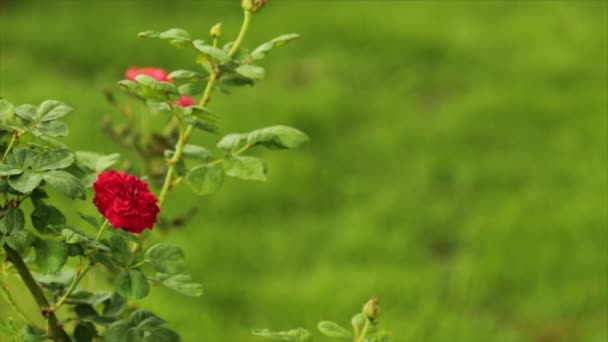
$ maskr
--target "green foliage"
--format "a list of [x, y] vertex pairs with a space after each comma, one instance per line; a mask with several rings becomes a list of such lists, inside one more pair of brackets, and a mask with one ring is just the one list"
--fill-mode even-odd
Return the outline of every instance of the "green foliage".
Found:
[[347, 330], [338, 324], [334, 322], [330, 321], [320, 321], [317, 327], [320, 332], [326, 336], [331, 338], [344, 339], [352, 339], [352, 334]]
[[231, 156], [224, 162], [224, 169], [227, 176], [248, 180], [262, 181], [266, 181], [267, 168], [265, 162], [259, 158], [247, 156]]
[[49, 239], [37, 239], [34, 243], [33, 247], [36, 252], [35, 262], [39, 269], [43, 273], [57, 273], [63, 268], [68, 258], [68, 247], [66, 242]]
[[124, 297], [128, 298], [139, 299], [146, 297], [148, 295], [150, 288], [148, 281], [146, 277], [142, 271], [138, 269], [129, 269], [121, 272], [116, 279], [114, 283], [114, 287], [117, 293]]
[[186, 176], [186, 180], [192, 190], [199, 195], [207, 195], [216, 192], [221, 187], [224, 177], [224, 172], [221, 166], [214, 164], [204, 164], [195, 167], [188, 171]]
[[269, 52], [273, 49], [284, 45], [293, 40], [298, 39], [301, 37], [299, 34], [292, 33], [290, 34], [285, 34], [277, 37], [268, 42], [264, 43], [256, 48], [251, 52], [250, 57], [253, 60], [257, 60], [265, 58]]
[[162, 319], [149, 311], [140, 310], [132, 313], [128, 320], [117, 321], [109, 326], [104, 335], [104, 341], [109, 342], [132, 342], [136, 341], [147, 342], [178, 342], [182, 340], [177, 333], [169, 329], [162, 326], [166, 322]]
[[203, 288], [201, 284], [193, 281], [191, 276], [187, 274], [167, 274], [159, 273], [155, 276], [164, 286], [182, 294], [187, 296], [196, 297], [203, 295]]
[[144, 261], [153, 267], [158, 272], [172, 275], [173, 274], [181, 273], [184, 268], [184, 253], [179, 247], [165, 243], [160, 243], [150, 247], [146, 252], [144, 257]]
[[257, 329], [252, 331], [253, 335], [266, 338], [273, 340], [279, 341], [298, 342], [306, 342], [310, 341], [312, 337], [311, 333], [307, 330], [303, 328], [299, 328], [286, 331], [271, 331], [267, 329]]
[[291, 149], [299, 147], [310, 140], [308, 136], [302, 132], [294, 128], [286, 126], [273, 126], [260, 129], [247, 133], [234, 133], [226, 135], [218, 142], [217, 147], [227, 151], [234, 151], [242, 147], [247, 144], [252, 146], [261, 145], [271, 149]]

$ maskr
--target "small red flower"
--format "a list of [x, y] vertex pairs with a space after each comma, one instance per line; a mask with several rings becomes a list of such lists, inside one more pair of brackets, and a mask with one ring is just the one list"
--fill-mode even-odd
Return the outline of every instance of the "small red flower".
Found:
[[191, 97], [184, 95], [182, 95], [180, 99], [175, 102], [178, 106], [186, 107], [191, 106], [195, 104], [195, 100]]
[[125, 73], [126, 79], [133, 81], [135, 80], [136, 76], [144, 74], [152, 77], [159, 81], [172, 82], [168, 75], [169, 75], [167, 71], [161, 68], [147, 67], [130, 67]]
[[139, 234], [146, 228], [151, 229], [156, 221], [159, 210], [157, 203], [157, 198], [148, 188], [148, 184], [137, 177], [126, 173], [113, 170], [109, 170], [99, 174], [94, 184], [95, 196], [93, 200], [94, 204], [102, 215], [109, 220], [113, 227], [121, 228], [129, 232]]

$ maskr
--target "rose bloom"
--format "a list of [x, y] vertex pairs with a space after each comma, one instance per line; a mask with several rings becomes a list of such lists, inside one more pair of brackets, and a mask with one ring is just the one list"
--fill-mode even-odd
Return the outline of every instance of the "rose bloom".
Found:
[[191, 97], [184, 95], [182, 95], [180, 99], [175, 102], [178, 106], [186, 107], [191, 106], [195, 104], [195, 100]]
[[[139, 68], [141, 67], [130, 67], [125, 73], [125, 77], [129, 80], [134, 81], [137, 76], [142, 74], [150, 76], [154, 78], [159, 81], [173, 83], [173, 80], [170, 79], [167, 71], [161, 68], [147, 67]], [[195, 100], [191, 97], [184, 95], [182, 95], [180, 99], [174, 103], [179, 106], [186, 107], [191, 106], [195, 104]]]
[[159, 210], [157, 203], [157, 198], [148, 188], [148, 184], [137, 177], [126, 173], [113, 170], [100, 173], [93, 185], [95, 193], [93, 201], [98, 210], [104, 217], [108, 219], [112, 226], [116, 228], [121, 228], [129, 232], [139, 234], [146, 228], [151, 229], [156, 221]]
[[161, 68], [147, 67], [131, 67], [124, 73], [127, 80], [135, 81], [136, 76], [144, 74], [152, 77], [159, 81], [168, 82], [173, 82], [168, 76], [169, 75], [167, 71]]

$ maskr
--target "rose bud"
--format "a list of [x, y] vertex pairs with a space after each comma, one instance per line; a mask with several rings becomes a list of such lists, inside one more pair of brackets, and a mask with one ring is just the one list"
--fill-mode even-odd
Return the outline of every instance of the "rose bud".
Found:
[[241, 4], [243, 9], [249, 11], [254, 12], [254, 13], [258, 11], [266, 4], [267, 0], [242, 0], [242, 4]]
[[371, 321], [373, 321], [380, 316], [380, 307], [378, 298], [374, 296], [364, 305], [362, 311], [365, 316]]
[[182, 107], [186, 107], [191, 106], [195, 104], [195, 100], [191, 97], [184, 95], [182, 95], [180, 99], [175, 102], [175, 104]]
[[212, 37], [213, 38], [218, 38], [222, 36], [223, 32], [223, 30], [222, 23], [220, 22], [213, 26], [210, 30], [210, 34]]
[[158, 213], [160, 209], [157, 203], [157, 198], [148, 188], [148, 184], [137, 177], [126, 173], [113, 170], [109, 170], [99, 174], [93, 185], [95, 193], [93, 201], [100, 213], [110, 222], [113, 227], [123, 229], [129, 232], [139, 234], [146, 228], [151, 229], [156, 221]]

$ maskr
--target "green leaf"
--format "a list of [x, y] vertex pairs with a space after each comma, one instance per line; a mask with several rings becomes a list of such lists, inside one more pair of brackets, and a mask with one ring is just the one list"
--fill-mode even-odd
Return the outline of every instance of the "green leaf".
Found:
[[[94, 306], [110, 298], [112, 292], [106, 292], [106, 291], [95, 293], [83, 290], [76, 290], [70, 294], [66, 302], [70, 304], [88, 304]], [[74, 276], [77, 274], [73, 271], [71, 276], [67, 282], [65, 282], [66, 286], [73, 281]]]
[[188, 32], [186, 30], [179, 28], [172, 28], [170, 29], [162, 32], [157, 36], [162, 39], [181, 40], [190, 40], [190, 36]]
[[364, 314], [360, 312], [354, 315], [351, 320], [351, 324], [355, 330], [361, 330], [363, 327], [367, 319]]
[[70, 174], [64, 171], [58, 170], [52, 170], [54, 171], [49, 171], [43, 174], [43, 178], [48, 184], [72, 199], [85, 199], [85, 193], [84, 195], [85, 188], [83, 184], [77, 178]]
[[39, 153], [33, 149], [27, 148], [17, 148], [12, 150], [12, 151], [8, 156], [6, 161], [8, 165], [18, 168], [23, 170], [31, 166], [32, 162]]
[[112, 252], [112, 258], [121, 266], [125, 267], [130, 266], [136, 256], [130, 251], [129, 247], [128, 242], [119, 235], [113, 234], [110, 240], [110, 248]]
[[48, 205], [44, 203], [40, 200], [33, 203], [35, 207], [30, 216], [33, 225], [36, 230], [42, 234], [46, 234], [46, 229], [49, 225], [53, 225], [60, 226], [66, 224], [66, 219], [62, 212], [54, 206]]
[[237, 73], [248, 78], [258, 80], [263, 79], [265, 75], [265, 71], [262, 67], [254, 65], [246, 64], [244, 64], [239, 66], [236, 70]]
[[139, 310], [134, 312], [130, 316], [130, 321], [132, 325], [136, 326], [141, 329], [147, 329], [157, 327], [167, 322], [150, 311], [144, 310]]
[[246, 143], [248, 138], [247, 134], [232, 133], [225, 136], [217, 143], [217, 147], [224, 150], [228, 151], [235, 150]]
[[180, 97], [178, 90], [172, 83], [167, 82], [159, 81], [152, 77], [144, 74], [139, 74], [135, 79], [142, 87], [142, 91], [141, 95], [149, 99], [157, 100], [161, 101], [178, 100]]
[[26, 171], [21, 174], [16, 176], [11, 176], [8, 180], [10, 186], [14, 189], [24, 194], [30, 193], [39, 185], [43, 178], [41, 174], [37, 173], [33, 173], [28, 171]]
[[32, 169], [39, 171], [61, 169], [65, 168], [69, 166], [73, 163], [75, 159], [75, 155], [72, 151], [65, 149], [52, 149], [44, 152], [38, 155], [33, 159], [32, 164]]
[[304, 132], [288, 126], [277, 125], [279, 126], [275, 126], [259, 129], [248, 134], [247, 143], [251, 144], [260, 145], [273, 149], [291, 149], [299, 147], [310, 140]]
[[76, 163], [81, 166], [85, 167], [95, 173], [99, 173], [107, 169], [119, 161], [120, 155], [119, 153], [115, 153], [107, 155], [102, 155], [97, 153], [82, 151], [75, 151], [76, 159]]
[[128, 269], [130, 270], [125, 270], [120, 273], [114, 282], [114, 286], [117, 292], [122, 296], [128, 298], [138, 299], [143, 298], [147, 296], [149, 292], [149, 284], [144, 274], [140, 270], [136, 269]]
[[19, 117], [29, 122], [30, 121], [36, 121], [37, 119], [37, 107], [33, 105], [29, 104], [24, 104], [16, 107], [15, 108], [15, 114]]
[[253, 79], [239, 75], [230, 75], [223, 77], [219, 80], [222, 85], [231, 86], [251, 86], [255, 84], [255, 82]]
[[149, 331], [147, 336], [145, 338], [145, 342], [181, 342], [180, 336], [174, 331], [170, 329], [163, 327], [158, 327]]
[[48, 121], [46, 122], [42, 122], [37, 126], [39, 133], [43, 135], [47, 135], [53, 137], [63, 137], [68, 135], [69, 131], [68, 126], [64, 122], [60, 121]]
[[14, 105], [7, 101], [3, 99], [0, 99], [0, 119], [7, 118], [12, 118], [12, 117], [14, 113], [15, 109]]
[[124, 321], [123, 320], [112, 323], [105, 332], [103, 338], [103, 342], [132, 342], [126, 340], [127, 331], [134, 326], [128, 321]]
[[196, 40], [192, 42], [196, 49], [205, 55], [212, 58], [220, 63], [224, 63], [230, 61], [230, 56], [223, 50], [219, 48], [213, 47], [214, 46], [204, 44], [204, 42], [200, 40]]
[[264, 58], [273, 48], [282, 46], [291, 41], [300, 38], [300, 34], [291, 33], [293, 34], [285, 34], [275, 38], [268, 42], [264, 43], [255, 49], [251, 52], [250, 57], [252, 60], [256, 60]]
[[320, 332], [327, 336], [327, 337], [334, 338], [346, 339], [351, 340], [353, 335], [347, 330], [338, 324], [334, 322], [330, 321], [321, 321], [317, 326]]
[[47, 100], [40, 104], [40, 105], [37, 109], [37, 116], [38, 120], [43, 121], [50, 121], [55, 120], [64, 116], [71, 112], [72, 108], [66, 105], [59, 101], [53, 100]]
[[0, 176], [8, 176], [20, 174], [24, 171], [14, 166], [9, 165], [1, 163], [0, 164]]
[[190, 144], [185, 144], [182, 151], [184, 158], [195, 160], [204, 161], [211, 161], [214, 157], [212, 152], [208, 149], [204, 147], [196, 145]]
[[146, 104], [147, 104], [149, 108], [156, 112], [160, 112], [169, 113], [171, 112], [171, 107], [168, 103], [149, 100], [146, 100]]
[[267, 338], [279, 341], [298, 342], [306, 342], [310, 341], [312, 336], [310, 332], [303, 328], [299, 328], [286, 331], [271, 331], [267, 329], [256, 329], [252, 331], [253, 335]]
[[74, 337], [77, 342], [92, 342], [94, 337], [98, 335], [95, 325], [93, 323], [85, 321], [80, 321], [74, 330]]
[[166, 243], [160, 243], [154, 245], [147, 250], [144, 256], [144, 261], [153, 267], [158, 272], [169, 274], [174, 274], [181, 273], [184, 268], [184, 252], [177, 246]]
[[61, 270], [68, 258], [68, 247], [63, 241], [39, 239], [34, 243], [34, 248], [36, 252], [35, 261], [42, 273], [55, 273]]
[[31, 325], [27, 325], [22, 329], [21, 334], [21, 339], [25, 342], [39, 342], [47, 340], [47, 336], [46, 331], [38, 327]]
[[121, 90], [137, 95], [140, 95], [142, 92], [142, 88], [137, 82], [130, 80], [122, 80], [116, 83]]
[[187, 296], [197, 297], [203, 295], [203, 286], [199, 283], [193, 282], [191, 276], [187, 274], [180, 274], [170, 275], [159, 273], [158, 276], [161, 280], [163, 285], [178, 292]]
[[181, 95], [186, 95], [195, 96], [203, 93], [205, 86], [203, 83], [198, 82], [196, 83], [186, 83], [178, 87], [178, 90]]
[[171, 79], [175, 81], [186, 81], [201, 80], [207, 77], [208, 75], [206, 72], [205, 74], [189, 70], [185, 70], [181, 69], [180, 70], [176, 70], [171, 72], [168, 76]]
[[15, 231], [19, 231], [23, 229], [25, 224], [25, 217], [23, 211], [19, 208], [9, 207], [9, 209], [5, 212], [4, 217], [4, 224], [7, 229], [6, 233], [10, 233]]
[[237, 178], [247, 180], [266, 181], [267, 168], [265, 162], [259, 158], [247, 156], [231, 156], [225, 160], [224, 167], [226, 175]]
[[13, 232], [13, 234], [4, 238], [6, 243], [20, 254], [24, 254], [32, 244], [35, 238], [29, 232], [25, 230]]
[[159, 38], [160, 32], [151, 30], [147, 30], [149, 31], [144, 31], [137, 34], [138, 37], [141, 38]]
[[289, 149], [296, 148], [309, 141], [308, 135], [294, 128], [287, 126], [278, 125], [255, 130], [249, 133], [232, 133], [225, 136], [218, 142], [217, 147], [227, 151], [233, 151], [246, 144], [257, 145], [262, 145], [268, 148], [275, 149]]
[[104, 317], [118, 317], [127, 307], [128, 302], [126, 298], [122, 296], [115, 292], [113, 292], [111, 297], [104, 302], [103, 313], [102, 313]]
[[191, 115], [192, 116], [189, 116], [185, 117], [184, 121], [188, 124], [193, 126], [196, 128], [209, 132], [213, 133], [217, 131], [219, 128], [216, 123], [208, 120], [201, 119]]
[[224, 177], [224, 172], [221, 166], [214, 164], [205, 164], [193, 168], [186, 174], [186, 181], [194, 192], [199, 195], [204, 195], [216, 192], [222, 185]]
[[65, 237], [65, 242], [69, 244], [79, 243], [84, 242], [89, 240], [91, 239], [82, 233], [70, 228], [65, 228], [61, 230], [61, 235]]

